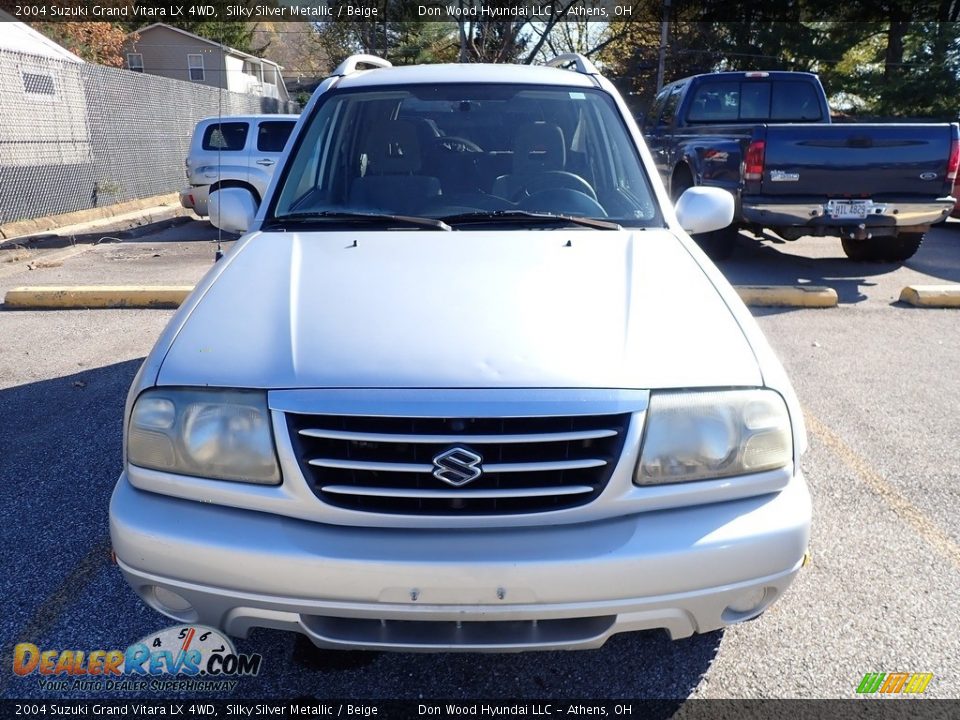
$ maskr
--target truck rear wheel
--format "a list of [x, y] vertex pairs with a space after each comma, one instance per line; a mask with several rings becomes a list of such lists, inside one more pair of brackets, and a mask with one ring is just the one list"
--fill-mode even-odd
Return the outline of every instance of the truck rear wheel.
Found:
[[902, 262], [913, 256], [919, 250], [924, 238], [924, 233], [902, 233], [894, 237], [883, 237], [867, 240], [842, 239], [843, 250], [849, 259], [861, 262]]

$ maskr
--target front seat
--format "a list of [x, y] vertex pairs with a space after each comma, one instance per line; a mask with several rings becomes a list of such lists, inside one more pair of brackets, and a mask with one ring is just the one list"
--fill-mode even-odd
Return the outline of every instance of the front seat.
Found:
[[351, 205], [361, 208], [405, 214], [417, 214], [432, 200], [441, 194], [439, 178], [418, 174], [422, 166], [421, 150], [416, 127], [412, 122], [401, 120], [390, 120], [372, 129], [366, 138], [361, 151], [361, 175], [352, 182], [349, 196]]
[[563, 131], [559, 126], [542, 122], [536, 122], [520, 127], [514, 139], [513, 158], [513, 173], [497, 177], [492, 187], [492, 194], [512, 201], [534, 177], [548, 171], [564, 171], [566, 163], [566, 147]]

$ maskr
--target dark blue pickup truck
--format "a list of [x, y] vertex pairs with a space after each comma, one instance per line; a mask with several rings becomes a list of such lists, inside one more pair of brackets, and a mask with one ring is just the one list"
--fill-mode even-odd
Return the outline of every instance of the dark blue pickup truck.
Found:
[[817, 75], [799, 72], [772, 71], [768, 72], [723, 72], [694, 76], [671, 83], [659, 93], [643, 124], [646, 141], [667, 189], [676, 200], [686, 188], [697, 185], [721, 187], [731, 192], [737, 201], [734, 226], [695, 238], [713, 259], [721, 259], [730, 255], [739, 228], [770, 229], [788, 241], [807, 235], [840, 236], [846, 256], [854, 260], [902, 262], [916, 253], [929, 226], [946, 219], [954, 205], [952, 188], [960, 160], [960, 138], [957, 124], [832, 124], [826, 97]]

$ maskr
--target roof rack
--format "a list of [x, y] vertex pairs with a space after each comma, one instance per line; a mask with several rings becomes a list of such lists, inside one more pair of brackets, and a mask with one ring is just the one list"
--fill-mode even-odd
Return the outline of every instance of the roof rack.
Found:
[[359, 65], [368, 65], [377, 68], [387, 68], [392, 67], [392, 63], [387, 60], [376, 56], [365, 54], [355, 54], [346, 59], [333, 71], [332, 76], [345, 76], [357, 71]]
[[591, 75], [600, 75], [599, 71], [589, 59], [580, 53], [563, 53], [546, 62], [546, 66], [551, 67], [560, 67], [570, 63], [574, 64], [577, 73]]

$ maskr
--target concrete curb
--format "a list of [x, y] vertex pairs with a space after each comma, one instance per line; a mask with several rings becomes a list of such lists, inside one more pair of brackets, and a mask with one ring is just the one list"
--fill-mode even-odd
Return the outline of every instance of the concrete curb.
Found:
[[52, 287], [21, 287], [12, 289], [7, 292], [4, 301], [4, 309], [75, 309], [136, 308], [177, 308], [192, 290], [191, 286], [54, 286]]
[[921, 307], [946, 308], [960, 308], [960, 284], [952, 285], [920, 285], [903, 287], [899, 300], [914, 306]]
[[741, 299], [746, 305], [762, 307], [798, 307], [815, 308], [834, 307], [838, 305], [838, 297], [835, 289], [823, 286], [802, 285], [794, 286], [740, 285], [735, 288]]
[[170, 193], [79, 211], [52, 216], [16, 221], [0, 225], [0, 241], [11, 240], [20, 237], [34, 235], [73, 225], [81, 225], [92, 221], [112, 218], [140, 210], [153, 209], [163, 205], [170, 205], [180, 208], [179, 193]]

